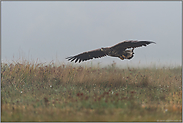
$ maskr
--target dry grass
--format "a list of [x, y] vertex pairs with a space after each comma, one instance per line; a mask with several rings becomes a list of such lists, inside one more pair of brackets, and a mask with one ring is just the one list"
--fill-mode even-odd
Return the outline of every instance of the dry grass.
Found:
[[160, 69], [152, 68], [129, 68], [127, 69], [117, 68], [114, 63], [109, 66], [102, 68], [94, 66], [84, 66], [63, 65], [57, 66], [54, 64], [47, 65], [39, 64], [34, 64], [24, 61], [23, 63], [7, 64], [1, 64], [1, 111], [2, 121], [153, 121], [164, 120], [169, 121], [171, 120], [178, 121], [182, 120], [182, 105], [181, 68], [158, 68]]

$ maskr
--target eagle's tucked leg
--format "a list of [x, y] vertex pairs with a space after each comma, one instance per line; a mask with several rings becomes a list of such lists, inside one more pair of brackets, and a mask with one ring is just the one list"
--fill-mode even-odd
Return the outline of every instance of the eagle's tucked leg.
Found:
[[121, 56], [124, 58], [126, 58], [126, 56], [124, 55]]
[[121, 60], [124, 60], [126, 57], [123, 55], [119, 57]]

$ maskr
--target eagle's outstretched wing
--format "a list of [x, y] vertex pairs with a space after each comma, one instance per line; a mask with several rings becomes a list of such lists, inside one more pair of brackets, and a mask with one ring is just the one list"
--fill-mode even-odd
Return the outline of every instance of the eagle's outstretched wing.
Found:
[[93, 50], [86, 52], [84, 52], [80, 54], [73, 56], [65, 58], [71, 61], [71, 62], [75, 60], [75, 64], [78, 60], [79, 64], [81, 61], [85, 61], [90, 59], [103, 57], [107, 55], [107, 54], [100, 49], [95, 49], [97, 50]]
[[128, 48], [134, 48], [138, 47], [145, 46], [151, 43], [155, 43], [156, 42], [148, 41], [135, 41], [132, 40], [128, 41], [124, 41], [113, 46], [110, 48], [113, 48], [117, 50], [117, 49], [122, 50], [124, 50]]

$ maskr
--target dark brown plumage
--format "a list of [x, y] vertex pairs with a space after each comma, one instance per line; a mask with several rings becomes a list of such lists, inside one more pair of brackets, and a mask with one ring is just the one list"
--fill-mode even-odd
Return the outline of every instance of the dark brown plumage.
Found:
[[[73, 61], [75, 60], [75, 63], [78, 62], [89, 60], [95, 58], [100, 58], [106, 56], [106, 55], [114, 57], [118, 57], [123, 60], [126, 59], [131, 59], [133, 57], [134, 51], [133, 53], [134, 48], [138, 47], [145, 46], [151, 43], [155, 43], [156, 42], [148, 41], [134, 41], [132, 40], [128, 41], [124, 41], [115, 45], [111, 47], [102, 48], [94, 50], [88, 51], [89, 52], [84, 52], [80, 54], [73, 56], [65, 58], [72, 62]], [[127, 50], [128, 48], [132, 48], [131, 50]]]

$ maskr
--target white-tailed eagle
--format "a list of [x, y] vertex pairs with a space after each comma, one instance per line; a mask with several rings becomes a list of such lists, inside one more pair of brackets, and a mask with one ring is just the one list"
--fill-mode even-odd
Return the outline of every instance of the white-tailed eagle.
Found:
[[[88, 51], [89, 52], [84, 52], [80, 54], [73, 56], [65, 58], [72, 62], [73, 61], [75, 60], [75, 64], [78, 60], [79, 64], [82, 60], [83, 61], [89, 60], [95, 58], [100, 58], [106, 56], [106, 55], [114, 57], [118, 57], [123, 60], [126, 59], [130, 59], [132, 58], [134, 54], [133, 49], [134, 51], [134, 48], [138, 47], [145, 46], [151, 43], [155, 43], [156, 42], [148, 41], [141, 41], [127, 40], [129, 41], [124, 41], [115, 45], [111, 47], [102, 48], [94, 50]], [[127, 49], [129, 48], [133, 48], [131, 50]]]

